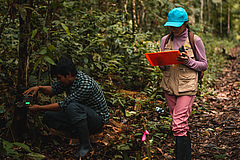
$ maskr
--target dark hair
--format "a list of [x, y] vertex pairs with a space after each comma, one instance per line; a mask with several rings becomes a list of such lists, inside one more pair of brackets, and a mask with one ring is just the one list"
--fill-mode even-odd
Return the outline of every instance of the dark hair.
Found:
[[186, 28], [188, 28], [188, 32], [190, 32], [190, 28], [188, 24], [187, 24]]
[[59, 74], [65, 77], [67, 76], [70, 72], [72, 76], [75, 76], [77, 73], [77, 69], [76, 71], [75, 65], [72, 61], [71, 59], [64, 57], [61, 58], [55, 62], [56, 64], [57, 65], [52, 65], [51, 68], [51, 75], [52, 77], [58, 74]]

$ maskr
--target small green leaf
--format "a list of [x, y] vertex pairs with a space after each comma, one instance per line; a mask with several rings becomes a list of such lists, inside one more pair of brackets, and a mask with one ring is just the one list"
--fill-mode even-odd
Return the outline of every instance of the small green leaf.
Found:
[[6, 110], [5, 111], [4, 106], [0, 105], [0, 113], [4, 113]]
[[34, 38], [34, 37], [36, 34], [38, 30], [36, 29], [32, 31], [32, 34], [31, 39]]
[[70, 37], [70, 33], [68, 27], [63, 23], [61, 23], [61, 24], [63, 28], [67, 33]]
[[33, 70], [34, 72], [37, 66], [38, 66], [42, 59], [42, 57], [40, 57], [36, 62]]
[[59, 145], [59, 143], [55, 140], [53, 140], [54, 144], [55, 145]]
[[129, 111], [131, 112], [126, 111], [126, 117], [131, 117], [132, 115], [136, 115], [136, 112], [134, 111]]
[[101, 70], [102, 70], [102, 66], [98, 63], [96, 63], [96, 66]]
[[3, 147], [8, 153], [10, 149], [14, 147], [15, 146], [11, 143], [7, 141], [3, 140]]
[[12, 143], [17, 146], [22, 148], [23, 149], [28, 152], [33, 152], [29, 149], [31, 148], [25, 144], [17, 142]]
[[130, 150], [130, 149], [129, 145], [125, 144], [122, 144], [117, 146], [118, 148], [118, 150]]
[[56, 49], [53, 45], [49, 45], [48, 48], [51, 52]]
[[43, 55], [47, 53], [47, 49], [45, 47], [41, 49], [39, 53], [41, 55]]
[[53, 65], [56, 65], [54, 61], [48, 56], [44, 56], [44, 60]]
[[32, 153], [28, 153], [27, 156], [30, 158], [32, 158], [36, 160], [41, 160], [47, 157], [44, 156], [44, 155], [36, 153], [30, 152]]
[[14, 120], [11, 120], [7, 122], [5, 126], [6, 126], [6, 128], [10, 127], [13, 121]]
[[142, 136], [144, 134], [142, 133], [137, 133], [133, 136]]
[[118, 158], [122, 159], [123, 157], [120, 155], [115, 155], [114, 158], [118, 159]]
[[46, 27], [43, 27], [43, 31], [47, 34], [48, 34], [48, 31]]
[[88, 58], [85, 57], [84, 59], [84, 63], [87, 64], [88, 62]]

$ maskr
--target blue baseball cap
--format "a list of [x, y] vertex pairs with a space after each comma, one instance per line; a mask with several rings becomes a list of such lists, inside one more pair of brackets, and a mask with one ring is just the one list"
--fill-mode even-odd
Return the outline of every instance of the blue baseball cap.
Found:
[[187, 13], [183, 8], [179, 7], [177, 8], [175, 8], [170, 11], [169, 10], [167, 22], [163, 25], [166, 26], [178, 27], [182, 26], [183, 23], [187, 21], [188, 21], [188, 17]]

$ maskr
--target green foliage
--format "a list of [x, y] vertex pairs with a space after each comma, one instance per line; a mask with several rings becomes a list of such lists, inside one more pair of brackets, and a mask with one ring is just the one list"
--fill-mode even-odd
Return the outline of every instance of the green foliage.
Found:
[[4, 113], [6, 111], [4, 107], [5, 106], [0, 105], [0, 113]]
[[[122, 113], [118, 119], [127, 118], [138, 116], [138, 112], [128, 111], [129, 107], [136, 103], [140, 103], [143, 111], [150, 110], [158, 106], [163, 108], [167, 113], [167, 108], [160, 85], [162, 77], [162, 73], [159, 68], [150, 66], [143, 53], [159, 52], [160, 38], [170, 32], [168, 28], [163, 26], [166, 20], [168, 11], [174, 7], [179, 6], [183, 6], [188, 11], [189, 15], [195, 14], [197, 20], [200, 13], [200, 3], [197, 1], [186, 1], [171, 2], [166, 0], [156, 1], [136, 1], [138, 22], [137, 27], [137, 31], [133, 34], [131, 2], [127, 3], [125, 10], [121, 1], [98, 1], [80, 1], [65, 0], [61, 1], [40, 1], [34, 3], [34, 10], [32, 17], [31, 45], [30, 68], [31, 75], [29, 81], [30, 86], [38, 84], [46, 85], [51, 84], [52, 80], [48, 78], [50, 64], [54, 65], [54, 60], [62, 56], [71, 56], [76, 64], [78, 69], [86, 73], [98, 81], [103, 90], [111, 112], [115, 112], [112, 108], [120, 109]], [[0, 87], [8, 86], [9, 88], [1, 88], [0, 113], [12, 116], [5, 105], [8, 99], [14, 100], [14, 91], [17, 84], [18, 48], [19, 23], [17, 18], [20, 14], [15, 10], [10, 10], [13, 12], [5, 18], [8, 8], [7, 2], [0, 0], [0, 16], [1, 28], [6, 20], [7, 26], [0, 33], [1, 38], [0, 45], [0, 65], [1, 69], [0, 78]], [[219, 10], [212, 9], [214, 23], [218, 27], [213, 27], [208, 25], [204, 26], [196, 21], [197, 23], [191, 26], [191, 30], [199, 35], [204, 43], [208, 61], [208, 69], [205, 73], [201, 90], [202, 96], [214, 93], [211, 87], [214, 80], [219, 74], [221, 70], [226, 64], [226, 54], [229, 48], [232, 48], [237, 41], [232, 36], [232, 39], [222, 39], [214, 37], [212, 33], [219, 33], [219, 18], [214, 17], [219, 15]], [[167, 133], [171, 127], [171, 117], [161, 115], [158, 122], [148, 120], [145, 124], [151, 131], [150, 136], [151, 144], [155, 144], [167, 137]], [[128, 135], [123, 135], [119, 138], [127, 143], [114, 145], [119, 154], [115, 156], [115, 159], [121, 158], [130, 159], [127, 154], [130, 149], [137, 147], [141, 148], [141, 137], [142, 133], [131, 133]], [[20, 152], [16, 152], [15, 147], [21, 147], [27, 154], [28, 158], [37, 158], [38, 155], [30, 151], [27, 145], [19, 143], [10, 143], [0, 138], [0, 151], [3, 155], [19, 159], [27, 155]], [[142, 101], [116, 91], [119, 89], [124, 89], [142, 92], [146, 94], [146, 99]], [[239, 35], [238, 31], [239, 25], [239, 18], [236, 18], [233, 24], [235, 29], [233, 35]], [[56, 99], [42, 97], [40, 104], [44, 104], [50, 101], [55, 103]], [[238, 0], [234, 6], [232, 16], [239, 17], [238, 10]], [[138, 151], [138, 155], [130, 158], [141, 159], [141, 151]], [[227, 19], [225, 14], [223, 30], [227, 30], [226, 24]], [[4, 94], [2, 89], [7, 89], [8, 95]], [[226, 52], [222, 55], [223, 47]], [[140, 124], [133, 124], [139, 128]], [[157, 103], [160, 99], [163, 103]], [[194, 6], [193, 11], [189, 8]], [[211, 9], [217, 6], [212, 5]]]
[[[25, 144], [17, 142], [11, 143], [1, 138], [0, 139], [0, 148], [1, 158], [4, 158], [9, 157], [15, 159], [24, 159], [24, 157], [26, 157], [38, 160], [44, 159], [45, 157], [44, 155], [32, 152], [29, 147]], [[16, 151], [19, 150], [20, 147], [23, 151], [20, 152]], [[24, 154], [25, 151], [28, 154]]]
[[222, 155], [216, 155], [215, 153], [214, 157], [218, 160], [219, 159], [226, 159], [227, 157], [227, 155], [226, 154]]
[[107, 14], [95, 11], [91, 13], [87, 12], [79, 12], [78, 17], [77, 23], [69, 23], [69, 28], [75, 28], [71, 30], [72, 36], [71, 38], [65, 36], [63, 49], [61, 49], [62, 53], [70, 54], [74, 58], [79, 69], [92, 76], [96, 79], [102, 78], [106, 76], [113, 76], [115, 81], [122, 81], [122, 87], [126, 89], [142, 89], [147, 85], [147, 81], [152, 78], [148, 75], [152, 72], [147, 68], [149, 65], [144, 55], [147, 52], [157, 51], [157, 43], [154, 43], [148, 40], [151, 33], [139, 34], [133, 35], [130, 22], [121, 23], [121, 22], [109, 21], [120, 16], [115, 13], [116, 12]]

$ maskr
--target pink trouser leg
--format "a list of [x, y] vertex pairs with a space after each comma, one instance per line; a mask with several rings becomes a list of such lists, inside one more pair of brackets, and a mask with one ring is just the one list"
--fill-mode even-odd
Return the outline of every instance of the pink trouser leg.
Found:
[[165, 96], [169, 109], [172, 119], [172, 131], [175, 131], [174, 136], [187, 136], [187, 131], [189, 131], [188, 120], [189, 117], [192, 110], [192, 106], [194, 102], [195, 96], [177, 96], [165, 94]]

